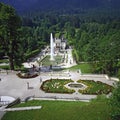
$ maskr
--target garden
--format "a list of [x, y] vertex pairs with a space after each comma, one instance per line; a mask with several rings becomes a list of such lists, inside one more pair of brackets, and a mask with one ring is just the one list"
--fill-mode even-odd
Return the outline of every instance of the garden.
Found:
[[41, 61], [43, 66], [47, 66], [54, 65], [55, 66], [61, 63], [62, 59], [62, 56], [59, 55], [55, 56], [54, 57], [55, 60], [54, 61], [50, 61], [50, 56], [48, 55]]
[[91, 94], [96, 95], [105, 94], [109, 94], [111, 91], [112, 93], [113, 87], [107, 84], [103, 83], [99, 81], [87, 80], [80, 80], [77, 82], [82, 83], [88, 86], [85, 90], [79, 90], [80, 93], [85, 94]]
[[71, 93], [69, 94], [76, 92], [74, 90], [66, 88], [64, 85], [68, 84], [66, 83], [74, 82], [72, 80], [68, 79], [52, 79], [48, 80], [44, 82], [43, 83], [41, 87], [42, 90], [48, 93]]
[[38, 76], [38, 73], [23, 73], [19, 72], [21, 73], [17, 73], [17, 76], [23, 79], [25, 79], [34, 78]]
[[[108, 94], [111, 92], [112, 92], [113, 88], [113, 87], [107, 84], [103, 83], [99, 81], [96, 81], [96, 82], [92, 80], [80, 80], [76, 82], [81, 83], [87, 86], [84, 90], [79, 89], [79, 93], [91, 95], [95, 95]], [[75, 92], [76, 91], [72, 89], [74, 88], [66, 88], [65, 85], [69, 83], [74, 82], [70, 79], [52, 79], [48, 80], [44, 82], [43, 83], [41, 87], [42, 90], [48, 93], [69, 93], [71, 94]]]

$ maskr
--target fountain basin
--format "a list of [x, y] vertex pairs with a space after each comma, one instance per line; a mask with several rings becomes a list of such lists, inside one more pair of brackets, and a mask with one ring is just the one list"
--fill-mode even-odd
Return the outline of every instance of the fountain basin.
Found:
[[72, 82], [65, 85], [65, 87], [69, 89], [74, 89], [75, 91], [82, 90], [86, 89], [88, 87], [82, 83]]
[[68, 85], [69, 87], [74, 88], [80, 88], [85, 87], [81, 84], [76, 83], [72, 83]]

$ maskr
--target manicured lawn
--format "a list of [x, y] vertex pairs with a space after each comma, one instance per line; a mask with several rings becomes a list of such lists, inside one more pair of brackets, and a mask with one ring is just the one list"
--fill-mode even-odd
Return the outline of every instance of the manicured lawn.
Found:
[[50, 79], [52, 80], [48, 80], [44, 82], [43, 83], [41, 87], [42, 90], [46, 92], [53, 93], [73, 93], [76, 91], [69, 89], [68, 90], [65, 86], [64, 88], [64, 85], [70, 82], [74, 82], [71, 80], [57, 79]]
[[96, 82], [92, 80], [80, 80], [77, 82], [83, 83], [88, 86], [85, 90], [79, 90], [80, 93], [85, 94], [94, 94], [98, 95], [103, 94], [110, 94], [108, 93], [112, 92], [113, 88], [112, 86], [106, 84], [99, 81]]
[[15, 112], [7, 112], [2, 119], [3, 120], [110, 120], [109, 118], [109, 114], [110, 110], [108, 105], [105, 99], [105, 101], [92, 102], [88, 103], [84, 102], [77, 102], [54, 101], [30, 101], [24, 104], [17, 105], [20, 106], [32, 106], [41, 105], [42, 107], [42, 109], [38, 110], [23, 111]]
[[43, 66], [47, 66], [60, 64], [62, 59], [61, 55], [60, 57], [59, 55], [54, 57], [55, 61], [50, 61], [50, 56], [49, 55], [47, 56], [41, 61]]
[[91, 69], [91, 65], [88, 63], [81, 63], [79, 64], [74, 66], [68, 69], [73, 70], [79, 70], [80, 69], [82, 73], [92, 73]]

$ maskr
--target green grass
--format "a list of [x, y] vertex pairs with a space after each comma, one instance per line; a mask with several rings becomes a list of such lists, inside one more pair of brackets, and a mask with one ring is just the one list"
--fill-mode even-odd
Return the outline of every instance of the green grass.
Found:
[[[14, 66], [16, 71], [27, 72], [28, 72], [28, 68], [24, 68], [23, 66], [19, 67], [18, 66]], [[10, 70], [10, 66], [8, 65], [2, 65], [4, 66], [0, 66], [0, 68], [6, 70]]]
[[24, 104], [21, 104], [17, 106], [34, 106], [38, 105], [42, 106], [42, 109], [38, 110], [23, 111], [13, 112], [7, 112], [2, 119], [3, 120], [110, 120], [109, 115], [110, 111], [109, 106], [106, 101], [106, 100], [98, 102], [100, 101], [87, 103], [85, 102], [80, 102], [78, 101], [74, 102], [56, 101], [30, 101]]
[[74, 82], [71, 80], [57, 79], [50, 79], [52, 80], [48, 80], [44, 82], [43, 83], [41, 87], [42, 90], [49, 93], [73, 93], [76, 91], [69, 89], [68, 90], [65, 86], [64, 88], [64, 85], [70, 82]]
[[34, 57], [34, 56], [39, 54], [40, 53], [40, 49], [35, 49], [37, 50], [30, 51], [29, 53], [25, 53], [25, 58], [26, 60], [32, 57]]
[[5, 66], [0, 66], [0, 70], [1, 69], [9, 70], [10, 69], [9, 65], [3, 65]]
[[[9, 68], [10, 70], [9, 65], [1, 65], [0, 68], [1, 69], [9, 70]], [[0, 59], [0, 64], [4, 63], [8, 64], [9, 62], [9, 60], [7, 59]]]
[[76, 65], [68, 69], [70, 70], [74, 70], [72, 71], [77, 70], [79, 70], [80, 69], [82, 73], [92, 73], [91, 69], [92, 71], [91, 66], [89, 63], [82, 63], [77, 65]]
[[92, 80], [80, 80], [77, 82], [83, 83], [88, 86], [85, 90], [79, 90], [80, 93], [85, 94], [93, 94], [98, 95], [105, 94], [109, 94], [111, 91], [112, 93], [113, 87], [107, 84], [103, 83], [99, 81], [96, 82]]
[[0, 64], [3, 63], [9, 63], [9, 60], [7, 59], [0, 59]]
[[49, 55], [47, 56], [41, 61], [43, 66], [47, 66], [60, 64], [62, 59], [61, 55], [60, 57], [59, 55], [54, 57], [55, 61], [50, 61], [50, 56]]

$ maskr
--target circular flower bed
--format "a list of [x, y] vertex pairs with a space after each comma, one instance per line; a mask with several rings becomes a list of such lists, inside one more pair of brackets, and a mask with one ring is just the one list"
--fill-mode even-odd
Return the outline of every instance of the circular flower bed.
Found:
[[34, 78], [38, 76], [38, 74], [36, 73], [32, 74], [26, 73], [18, 73], [17, 76], [24, 79]]
[[41, 87], [42, 90], [49, 93], [69, 93], [70, 94], [75, 92], [75, 91], [71, 89], [67, 89], [64, 85], [70, 82], [74, 82], [72, 80], [64, 79], [52, 79], [48, 80], [44, 82], [43, 83]]

